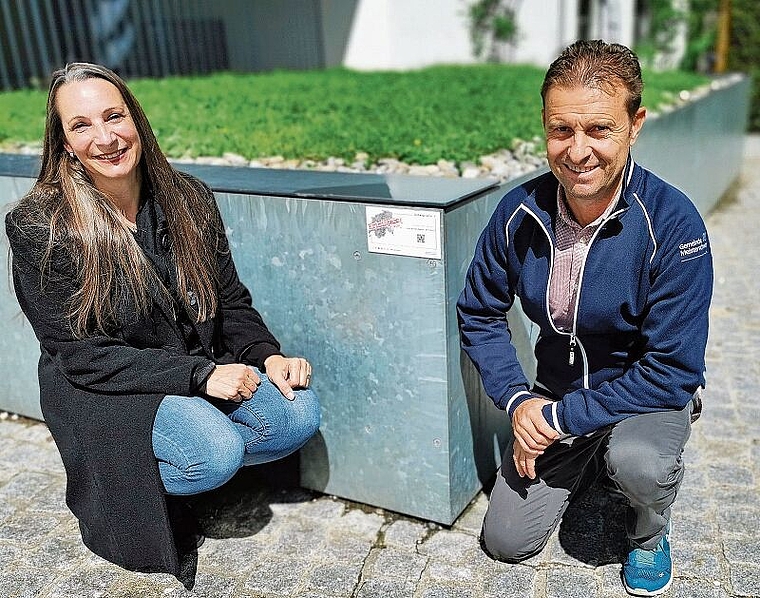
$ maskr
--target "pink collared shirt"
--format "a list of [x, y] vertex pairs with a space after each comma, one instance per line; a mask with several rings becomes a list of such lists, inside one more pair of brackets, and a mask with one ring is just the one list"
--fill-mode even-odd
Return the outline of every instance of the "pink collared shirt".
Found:
[[566, 204], [562, 187], [560, 186], [557, 193], [558, 216], [555, 225], [556, 246], [554, 252], [554, 261], [549, 288], [549, 307], [552, 318], [557, 328], [564, 331], [572, 331], [576, 308], [576, 303], [581, 274], [588, 250], [589, 244], [595, 232], [614, 209], [620, 194], [620, 188], [602, 215], [584, 227], [577, 223]]

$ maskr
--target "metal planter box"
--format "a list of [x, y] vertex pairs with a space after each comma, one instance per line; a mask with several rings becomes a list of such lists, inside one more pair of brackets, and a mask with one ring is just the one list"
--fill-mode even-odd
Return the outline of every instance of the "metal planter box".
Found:
[[[445, 524], [452, 523], [498, 466], [509, 428], [507, 418], [482, 393], [478, 376], [459, 347], [455, 305], [479, 233], [505, 190], [492, 181], [330, 173], [181, 165], [214, 188], [240, 275], [252, 292], [255, 304], [287, 353], [307, 356], [314, 366], [313, 386], [322, 400], [323, 422], [320, 433], [301, 452], [302, 484], [308, 488]], [[0, 316], [8, 327], [1, 341], [6, 384], [2, 408], [40, 419], [36, 374], [37, 342], [14, 301], [0, 302]], [[31, 177], [0, 177], [4, 198], [18, 198], [32, 185]], [[20, 158], [24, 171], [34, 171], [34, 164]]]
[[314, 365], [313, 385], [323, 404], [323, 421], [319, 435], [301, 451], [301, 481], [308, 488], [445, 524], [451, 524], [496, 470], [509, 432], [508, 418], [482, 393], [479, 378], [459, 346], [455, 306], [479, 234], [504, 191], [492, 181], [414, 177], [239, 169], [214, 170], [197, 167], [187, 169], [210, 183], [216, 192], [240, 275], [252, 291], [254, 302], [287, 352], [306, 355]]

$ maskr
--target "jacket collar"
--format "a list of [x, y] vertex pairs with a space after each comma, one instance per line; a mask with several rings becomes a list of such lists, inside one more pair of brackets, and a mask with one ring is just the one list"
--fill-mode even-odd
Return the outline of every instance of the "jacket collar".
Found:
[[[550, 171], [539, 178], [533, 190], [523, 201], [524, 206], [540, 220], [548, 230], [554, 230], [553, 222], [557, 215], [556, 199], [559, 181]], [[636, 164], [629, 153], [623, 172], [623, 179], [622, 188], [616, 205], [612, 213], [613, 217], [620, 215], [629, 208], [634, 199], [633, 194], [639, 183], [641, 175], [641, 167]]]

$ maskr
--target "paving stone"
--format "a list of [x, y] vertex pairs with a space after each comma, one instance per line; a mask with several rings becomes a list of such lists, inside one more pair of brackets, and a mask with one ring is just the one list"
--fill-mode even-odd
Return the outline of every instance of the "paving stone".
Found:
[[272, 559], [259, 564], [245, 582], [245, 588], [271, 593], [280, 596], [288, 596], [293, 594], [304, 586], [312, 568], [308, 562], [296, 559]]
[[239, 598], [238, 588], [237, 590], [238, 582], [236, 579], [228, 578], [206, 573], [198, 573], [195, 585], [192, 590], [187, 590], [181, 586], [163, 589], [163, 594], [158, 598]]
[[272, 548], [273, 552], [282, 556], [296, 556], [302, 558], [309, 558], [321, 550], [322, 545], [325, 543], [325, 530], [321, 527], [298, 526], [285, 528], [273, 544]]
[[383, 535], [383, 543], [387, 546], [402, 549], [416, 551], [416, 547], [429, 532], [431, 528], [424, 523], [402, 519], [393, 522], [385, 528]]
[[329, 533], [349, 534], [366, 539], [376, 539], [381, 528], [385, 522], [385, 518], [375, 513], [366, 513], [358, 509], [351, 509], [341, 517], [330, 521], [328, 527]]
[[361, 566], [357, 565], [352, 566], [343, 564], [330, 564], [318, 566], [312, 573], [307, 583], [307, 590], [312, 591], [321, 592], [331, 596], [348, 597], [352, 596], [358, 584], [361, 573]]
[[2, 502], [0, 505], [0, 525], [2, 521], [14, 516], [19, 510], [19, 506], [9, 504], [8, 502]]
[[367, 575], [376, 578], [394, 578], [405, 579], [416, 583], [420, 578], [428, 560], [425, 556], [411, 554], [391, 548], [373, 549], [368, 560]]
[[471, 558], [475, 553], [480, 551], [479, 545], [476, 538], [466, 534], [442, 530], [435, 533], [418, 546], [418, 553], [427, 556], [435, 556], [442, 559], [457, 562], [466, 561]]
[[719, 463], [721, 464], [714, 464], [709, 466], [709, 478], [715, 484], [731, 486], [756, 486], [756, 481], [751, 469], [746, 467], [732, 464]]
[[279, 524], [282, 522], [290, 522], [294, 516], [296, 516], [301, 506], [298, 502], [294, 502], [292, 503], [270, 503], [269, 506], [271, 513], [270, 521], [274, 524]]
[[4, 568], [10, 565], [16, 561], [21, 557], [23, 550], [21, 546], [15, 543], [3, 541], [0, 541], [0, 567]]
[[534, 569], [521, 565], [515, 565], [494, 575], [485, 577], [483, 584], [483, 595], [487, 597], [499, 598], [509, 596], [519, 597], [520, 596], [532, 597], [534, 594], [534, 589], [536, 582], [537, 574]]
[[24, 468], [28, 471], [41, 471], [65, 478], [66, 474], [60, 454], [57, 448], [53, 447], [43, 451], [37, 451], [31, 456], [29, 461], [26, 456], [16, 455], [19, 458], [24, 459]]
[[409, 582], [398, 580], [390, 580], [368, 579], [363, 581], [356, 595], [356, 598], [412, 598], [415, 591], [415, 585]]
[[737, 563], [730, 566], [730, 579], [733, 590], [737, 596], [755, 597], [760, 596], [760, 565], [756, 564], [749, 564]]
[[198, 552], [199, 566], [218, 572], [235, 571], [241, 574], [246, 572], [272, 557], [272, 552], [255, 541], [255, 538], [235, 538], [213, 539], [208, 538]]
[[0, 452], [2, 451], [4, 446], [14, 442], [14, 438], [17, 431], [20, 426], [19, 422], [10, 420], [7, 418], [7, 414], [3, 418], [3, 412], [0, 412]]
[[755, 535], [760, 528], [760, 509], [730, 509], [718, 511], [717, 517], [720, 527], [722, 533], [730, 535], [740, 534]]
[[667, 594], [668, 598], [728, 598], [729, 595], [720, 587], [720, 583], [707, 583], [703, 580], [684, 580], [676, 578]]
[[117, 579], [118, 575], [112, 567], [101, 567], [89, 568], [72, 568], [73, 572], [54, 583], [49, 598], [110, 598], [108, 592], [111, 585]]
[[0, 426], [10, 426], [7, 428], [4, 427], [0, 428], [0, 432], [6, 432], [11, 437], [26, 443], [38, 444], [55, 448], [53, 441], [47, 426], [43, 423], [30, 420], [25, 420], [22, 422], [2, 422]]
[[161, 597], [165, 595], [166, 586], [153, 579], [145, 578], [137, 578], [133, 577], [127, 582], [111, 587], [106, 595], [110, 598], [134, 598]]
[[477, 584], [480, 576], [480, 571], [469, 564], [454, 564], [430, 559], [422, 574], [422, 579], [434, 582], [447, 582], [457, 584]]
[[346, 510], [346, 504], [333, 498], [324, 497], [318, 499], [312, 500], [306, 503], [302, 504], [298, 512], [301, 517], [314, 518], [323, 521], [337, 519], [344, 515]]
[[43, 542], [28, 552], [28, 557], [37, 567], [50, 570], [63, 569], [70, 569], [78, 563], [83, 562], [89, 557], [89, 551], [82, 543], [80, 537], [69, 534], [51, 534]]
[[27, 544], [37, 543], [59, 525], [59, 518], [45, 514], [23, 514], [18, 512], [0, 523], [0, 539], [13, 540]]
[[49, 572], [40, 569], [28, 567], [18, 567], [20, 568], [7, 569], [3, 568], [0, 572], [0, 598], [36, 598], [44, 587], [51, 582], [55, 578]]
[[597, 581], [594, 573], [567, 568], [553, 568], [547, 571], [546, 590], [546, 594], [547, 598], [588, 598], [596, 596], [597, 588]]
[[50, 488], [45, 492], [37, 496], [33, 502], [28, 504], [27, 510], [31, 512], [36, 511], [46, 512], [64, 517], [74, 518], [65, 502], [65, 493], [63, 490], [64, 483], [62, 480], [60, 486], [54, 486]]
[[731, 488], [727, 487], [715, 487], [709, 498], [710, 503], [715, 505], [714, 512], [719, 513], [725, 509], [738, 510], [744, 512], [754, 510], [758, 504], [758, 491], [757, 486], [744, 488], [735, 487]]
[[20, 500], [26, 503], [34, 500], [37, 496], [41, 494], [50, 486], [57, 481], [56, 477], [44, 473], [23, 471], [18, 473], [0, 488], [0, 500]]
[[470, 534], [479, 537], [483, 521], [488, 505], [488, 497], [483, 493], [479, 493], [477, 497], [470, 503], [463, 513], [452, 526], [455, 530]]
[[702, 512], [702, 519], [684, 520], [677, 518], [671, 536], [671, 546], [674, 551], [682, 548], [691, 547], [697, 548], [706, 546], [711, 547], [715, 547], [715, 539], [719, 537], [718, 525], [713, 522], [707, 520]]
[[425, 588], [420, 594], [421, 598], [477, 598], [478, 595], [472, 588], [460, 585], [442, 585]]
[[4, 458], [13, 461], [17, 464], [17, 468], [27, 471], [31, 471], [44, 472], [61, 476], [65, 476], [65, 470], [60, 455], [55, 446], [51, 442], [50, 446], [44, 446], [29, 443], [25, 445], [22, 441], [18, 446], [11, 450], [6, 451], [3, 455]]
[[680, 544], [672, 548], [672, 555], [675, 574], [682, 576], [693, 578], [720, 579], [722, 573], [721, 568], [721, 557], [720, 546], [713, 545], [709, 548], [703, 545]]
[[333, 532], [329, 534], [322, 547], [321, 552], [322, 559], [330, 562], [357, 563], [363, 563], [368, 556], [374, 544], [374, 539], [368, 540], [360, 537], [348, 536]]
[[601, 596], [609, 598], [627, 595], [622, 584], [621, 575], [622, 565], [607, 565], [602, 567], [597, 568], [596, 573], [601, 577], [600, 592]]
[[755, 564], [760, 563], [760, 540], [756, 534], [754, 537], [734, 538], [725, 538], [723, 541], [723, 552], [727, 560], [733, 565], [741, 562]]
[[[484, 580], [496, 576], [504, 572], [513, 570], [514, 568], [527, 567], [533, 569], [544, 567], [543, 561], [534, 561], [530, 559], [517, 564], [503, 562], [492, 559], [481, 550], [476, 553], [475, 557], [463, 565], [473, 569], [479, 572]], [[430, 561], [433, 562], [440, 562], [438, 558]]]

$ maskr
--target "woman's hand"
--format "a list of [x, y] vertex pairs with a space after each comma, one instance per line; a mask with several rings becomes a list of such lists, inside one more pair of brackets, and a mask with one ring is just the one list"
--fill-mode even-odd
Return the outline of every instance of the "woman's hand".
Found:
[[305, 388], [309, 386], [311, 378], [312, 368], [307, 360], [299, 357], [287, 358], [280, 355], [272, 355], [264, 361], [266, 373], [269, 379], [280, 391], [288, 400], [295, 400], [294, 388]]
[[217, 365], [207, 380], [205, 393], [213, 397], [236, 402], [240, 402], [251, 397], [258, 387], [261, 381], [253, 368], [243, 364], [228, 364], [224, 365]]

